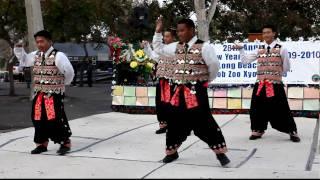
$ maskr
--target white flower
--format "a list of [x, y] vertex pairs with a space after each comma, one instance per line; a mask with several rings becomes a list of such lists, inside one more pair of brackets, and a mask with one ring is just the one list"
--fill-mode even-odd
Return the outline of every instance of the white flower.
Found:
[[175, 72], [176, 74], [179, 73], [179, 70], [176, 70]]

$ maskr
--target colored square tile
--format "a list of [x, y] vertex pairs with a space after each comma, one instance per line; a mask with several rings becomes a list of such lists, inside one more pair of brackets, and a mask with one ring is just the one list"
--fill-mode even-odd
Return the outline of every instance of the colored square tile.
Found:
[[284, 88], [286, 96], [288, 97], [288, 88], [285, 84]]
[[228, 91], [228, 97], [239, 98], [241, 98], [241, 88], [229, 88]]
[[214, 98], [213, 103], [213, 108], [220, 109], [226, 109], [227, 107], [227, 98]]
[[131, 106], [136, 106], [136, 97], [125, 97], [124, 101], [124, 105]]
[[320, 104], [318, 99], [313, 100], [309, 99], [307, 99], [303, 101], [303, 110], [318, 111], [320, 110]]
[[252, 97], [253, 89], [254, 88], [242, 88], [242, 98], [251, 98]]
[[213, 108], [213, 98], [209, 98], [209, 107], [212, 108]]
[[251, 103], [251, 99], [242, 99], [242, 109], [250, 109]]
[[308, 88], [309, 87], [305, 87], [304, 90], [304, 98], [307, 99], [319, 99], [320, 97], [320, 89], [312, 87]]
[[115, 86], [113, 90], [113, 91], [112, 95], [115, 96], [123, 96], [124, 90], [123, 86]]
[[210, 88], [207, 89], [208, 95], [208, 97], [214, 97], [214, 90]]
[[149, 106], [151, 106], [155, 107], [156, 106], [155, 99], [154, 97], [149, 97]]
[[228, 98], [228, 109], [241, 109], [242, 107], [241, 99]]
[[303, 99], [303, 88], [301, 87], [289, 87], [288, 90], [288, 98], [290, 98]]
[[132, 86], [124, 86], [124, 96], [136, 96], [136, 92], [135, 94], [136, 87]]
[[148, 87], [148, 96], [151, 97], [155, 97], [156, 95], [156, 87]]
[[147, 97], [148, 95], [148, 88], [146, 87], [136, 87], [136, 96], [139, 97]]
[[214, 92], [214, 97], [227, 97], [227, 89], [215, 89]]
[[124, 96], [113, 96], [112, 99], [112, 105], [124, 105]]
[[137, 97], [136, 104], [138, 106], [148, 106], [149, 104], [149, 98], [147, 97]]
[[303, 100], [297, 99], [288, 99], [289, 106], [291, 110], [302, 110], [303, 108]]

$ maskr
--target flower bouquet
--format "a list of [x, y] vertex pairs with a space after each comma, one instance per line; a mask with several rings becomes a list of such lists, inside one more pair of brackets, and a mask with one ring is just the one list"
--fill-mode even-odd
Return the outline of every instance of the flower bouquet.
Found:
[[138, 79], [138, 83], [147, 83], [149, 79], [149, 78], [153, 71], [153, 67], [155, 66], [155, 62], [149, 57], [145, 54], [144, 50], [140, 49], [136, 51], [133, 51], [133, 55], [130, 63], [130, 67], [132, 71], [137, 72], [139, 76]]
[[117, 64], [121, 62], [120, 61], [121, 51], [126, 48], [126, 44], [124, 43], [123, 42], [121, 38], [114, 36], [109, 36], [108, 39], [108, 44], [110, 48], [110, 52], [114, 62]]

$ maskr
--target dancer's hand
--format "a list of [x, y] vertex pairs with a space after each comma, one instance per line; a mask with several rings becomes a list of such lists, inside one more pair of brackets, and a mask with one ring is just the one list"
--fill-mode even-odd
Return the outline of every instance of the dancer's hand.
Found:
[[233, 47], [231, 48], [239, 50], [243, 48], [243, 45], [242, 45], [238, 43], [234, 43]]
[[145, 40], [143, 40], [140, 44], [140, 48], [144, 48], [148, 47], [149, 42]]
[[160, 15], [157, 20], [156, 23], [156, 33], [161, 33], [163, 29], [163, 19], [162, 15]]

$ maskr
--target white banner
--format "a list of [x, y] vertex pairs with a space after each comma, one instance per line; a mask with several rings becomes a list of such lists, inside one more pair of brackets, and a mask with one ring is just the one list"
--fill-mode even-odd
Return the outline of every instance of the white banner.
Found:
[[[283, 78], [283, 82], [286, 84], [319, 84], [320, 64], [320, 42], [299, 41], [301, 42], [281, 42], [279, 43], [288, 49], [291, 67], [291, 69]], [[257, 74], [256, 73], [256, 61], [249, 64], [245, 65], [241, 63], [239, 51], [232, 49], [233, 43], [228, 43], [224, 44], [216, 44], [214, 45], [218, 58], [220, 62], [220, 69], [217, 77], [213, 83], [218, 84], [251, 84], [255, 83]], [[246, 53], [249, 53], [253, 51], [258, 47], [258, 43], [245, 43], [244, 46]]]

